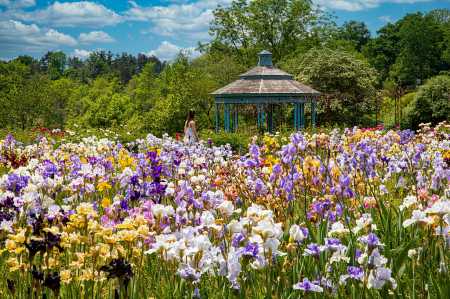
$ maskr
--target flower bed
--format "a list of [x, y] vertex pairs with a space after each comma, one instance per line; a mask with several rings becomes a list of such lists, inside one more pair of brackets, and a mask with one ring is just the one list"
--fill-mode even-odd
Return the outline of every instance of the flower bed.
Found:
[[447, 197], [450, 172], [447, 163], [450, 152], [448, 135], [424, 127], [420, 136], [408, 131], [365, 130], [353, 129], [313, 135], [295, 133], [288, 138], [276, 136], [251, 137], [247, 155], [240, 155], [227, 146], [216, 147], [206, 140], [189, 149], [167, 135], [160, 139], [151, 135], [127, 145], [114, 140], [92, 136], [76, 142], [69, 138], [55, 142], [52, 136], [40, 137], [33, 143], [24, 145], [9, 136], [0, 142], [0, 213], [2, 294], [6, 298], [57, 298], [182, 298], [286, 298], [309, 297], [366, 298], [411, 297], [447, 298], [450, 287], [448, 276], [450, 205]]

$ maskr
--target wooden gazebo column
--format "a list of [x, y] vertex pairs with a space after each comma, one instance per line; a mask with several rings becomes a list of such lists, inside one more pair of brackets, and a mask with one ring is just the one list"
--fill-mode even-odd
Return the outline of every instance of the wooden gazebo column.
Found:
[[219, 132], [219, 105], [220, 104], [216, 103], [216, 134], [220, 133]]

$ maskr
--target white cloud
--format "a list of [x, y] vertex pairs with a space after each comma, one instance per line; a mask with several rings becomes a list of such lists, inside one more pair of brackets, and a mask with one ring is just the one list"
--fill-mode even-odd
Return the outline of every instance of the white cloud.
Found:
[[127, 37], [131, 40], [133, 40], [133, 37], [129, 34], [127, 34]]
[[177, 55], [181, 51], [187, 54], [192, 58], [196, 57], [200, 55], [200, 53], [195, 50], [195, 47], [192, 47], [184, 48], [180, 46], [171, 44], [169, 41], [163, 41], [159, 47], [155, 50], [153, 50], [147, 53], [143, 53], [149, 56], [156, 56], [158, 59], [163, 60], [168, 60], [173, 59], [175, 55]]
[[77, 40], [72, 37], [72, 36], [61, 33], [53, 29], [40, 29], [36, 24], [26, 25], [19, 21], [10, 20], [8, 21], [0, 21], [0, 52], [19, 52], [23, 53], [30, 52], [39, 52], [52, 50], [61, 46], [74, 46], [78, 44]]
[[0, 0], [0, 6], [5, 6], [10, 9], [21, 8], [26, 8], [31, 7], [36, 5], [36, 4], [35, 0], [18, 0], [14, 1], [8, 0]]
[[386, 16], [380, 16], [378, 19], [383, 22], [393, 23], [393, 19], [392, 21], [389, 15], [384, 15]]
[[379, 7], [380, 3], [400, 3], [411, 4], [419, 2], [428, 2], [434, 0], [313, 0], [314, 4], [324, 6], [329, 9], [345, 10], [350, 11], [356, 11], [367, 10], [373, 8]]
[[3, 13], [3, 18], [6, 17], [28, 22], [33, 22], [43, 24], [47, 24], [58, 27], [83, 27], [98, 28], [106, 26], [113, 26], [124, 21], [123, 17], [113, 11], [98, 3], [85, 1], [68, 3], [70, 2], [61, 3], [57, 1], [43, 9], [37, 9], [33, 11], [15, 10], [9, 10]]
[[125, 19], [138, 21], [151, 22], [152, 24], [148, 30], [141, 30], [141, 34], [152, 33], [162, 36], [172, 37], [177, 40], [181, 38], [198, 41], [199, 40], [208, 40], [211, 38], [208, 33], [210, 27], [209, 23], [213, 18], [212, 12], [219, 4], [223, 6], [229, 6], [233, 0], [202, 0], [187, 4], [171, 4], [168, 6], [154, 6], [144, 7], [139, 5], [133, 1], [128, 2], [133, 6], [128, 10], [123, 12]]
[[89, 57], [92, 52], [84, 50], [74, 49], [73, 53], [72, 51], [70, 55], [70, 56], [75, 57], [77, 57], [81, 59], [85, 59]]
[[99, 43], [117, 43], [117, 41], [106, 33], [102, 31], [91, 31], [91, 32], [87, 34], [85, 33], [81, 33], [78, 38], [79, 42], [84, 44]]

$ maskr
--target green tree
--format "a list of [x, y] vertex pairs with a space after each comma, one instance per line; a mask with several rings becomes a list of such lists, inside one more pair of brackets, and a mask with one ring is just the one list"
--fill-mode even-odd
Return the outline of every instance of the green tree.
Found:
[[138, 113], [141, 114], [150, 111], [151, 107], [154, 106], [156, 99], [156, 89], [155, 85], [156, 81], [155, 63], [147, 63], [143, 69], [142, 73], [138, 76], [138, 82], [135, 90], [134, 90], [136, 102], [136, 107], [138, 107]]
[[154, 106], [143, 118], [140, 124], [135, 124], [140, 126], [142, 130], [150, 131], [154, 134], [161, 135], [165, 133], [173, 134], [179, 132], [183, 132], [185, 122], [189, 109], [194, 109], [197, 111], [196, 122], [196, 126], [198, 130], [211, 127], [213, 118], [212, 116], [213, 100], [208, 94], [214, 90], [214, 80], [200, 68], [193, 68], [189, 63], [186, 57], [183, 57], [166, 66], [163, 73], [159, 76], [155, 83], [157, 87], [156, 92], [157, 99]]
[[37, 59], [34, 58], [30, 56], [26, 55], [21, 55], [14, 59], [14, 61], [19, 61], [24, 64], [28, 66], [31, 66], [31, 64], [36, 63], [38, 63]]
[[77, 70], [81, 69], [84, 65], [84, 62], [80, 59], [77, 57], [69, 57], [67, 61], [67, 65], [69, 68], [73, 68], [73, 69]]
[[398, 22], [395, 24], [388, 24], [377, 31], [378, 36], [370, 41], [362, 47], [361, 51], [364, 56], [367, 57], [372, 66], [376, 68], [381, 75], [381, 81], [383, 81], [389, 76], [392, 65], [394, 64], [399, 53], [399, 42], [400, 38], [399, 33], [400, 25]]
[[360, 22], [353, 20], [349, 21], [345, 21], [343, 25], [337, 29], [338, 33], [338, 38], [346, 41], [355, 42], [355, 48], [357, 52], [361, 52], [361, 47], [368, 43], [371, 39], [371, 33], [364, 22]]
[[408, 14], [403, 18], [393, 24], [388, 24], [382, 28], [377, 32], [378, 36], [367, 43], [360, 51], [368, 58], [370, 62], [380, 73], [383, 81], [389, 78], [395, 81], [403, 84], [414, 85], [416, 78], [420, 75], [425, 78], [437, 75], [440, 71], [447, 70], [450, 66], [450, 59], [447, 59], [447, 52], [450, 45], [449, 29], [445, 14], [433, 11], [424, 16], [422, 13]]
[[444, 40], [445, 36], [442, 26], [434, 20], [433, 16], [430, 14], [424, 16], [421, 12], [414, 14], [409, 14], [403, 18], [402, 26], [399, 31], [401, 38], [398, 45], [400, 50], [395, 63], [392, 67], [391, 73], [391, 77], [396, 78], [403, 82], [407, 82], [413, 85], [416, 78], [420, 75], [425, 78], [438, 74], [443, 68], [443, 64], [441, 59], [442, 53], [441, 45]]
[[64, 52], [60, 51], [56, 52], [51, 54], [51, 62], [49, 68], [52, 68], [56, 70], [59, 74], [60, 75], [62, 75], [64, 70], [66, 69], [67, 63], [67, 56]]
[[94, 79], [98, 76], [107, 73], [109, 69], [108, 65], [101, 57], [99, 53], [91, 53], [89, 57], [86, 60], [86, 65], [89, 70], [91, 75]]
[[412, 108], [407, 109], [409, 112], [407, 116], [408, 121], [407, 125], [411, 128], [418, 128], [419, 123], [426, 123], [430, 122], [434, 125], [441, 121], [445, 120], [450, 121], [450, 76], [437, 76], [427, 80], [426, 84], [421, 86], [414, 99], [411, 103]]
[[1, 118], [2, 126], [18, 126], [23, 130], [32, 128], [40, 124], [44, 124], [45, 119], [50, 117], [53, 112], [53, 101], [49, 96], [47, 84], [43, 80], [27, 79], [20, 77], [8, 76], [0, 75], [0, 86], [7, 86], [7, 88], [2, 88], [0, 91]]
[[114, 124], [126, 124], [128, 120], [132, 117], [133, 111], [133, 106], [128, 96], [121, 96], [120, 94], [106, 93], [107, 94], [102, 94], [94, 100], [87, 98], [85, 104], [87, 109], [85, 114], [79, 118], [79, 124], [88, 127], [109, 127]]
[[41, 59], [39, 62], [40, 67], [42, 72], [47, 73], [48, 73], [48, 69], [51, 63], [51, 55], [54, 53], [50, 51], [48, 51]]
[[199, 48], [203, 51], [217, 50], [235, 55], [248, 67], [256, 63], [255, 57], [263, 45], [267, 45], [268, 50], [272, 52], [274, 61], [280, 61], [285, 56], [296, 51], [300, 48], [309, 47], [319, 44], [328, 34], [329, 29], [335, 25], [331, 20], [331, 15], [313, 7], [312, 1], [308, 0], [259, 0], [253, 1], [240, 0], [233, 1], [230, 7], [219, 7], [213, 11], [214, 18], [211, 22], [210, 33], [215, 39], [209, 44], [199, 44]]
[[67, 107], [69, 99], [73, 91], [73, 81], [67, 78], [63, 78], [58, 80], [52, 81], [49, 85], [49, 95], [52, 100], [54, 104], [53, 108], [54, 112], [51, 119], [47, 119], [46, 123], [50, 125], [60, 127], [58, 128], [63, 128], [66, 122], [66, 119], [69, 113]]
[[[358, 124], [360, 115], [368, 114], [372, 108], [370, 95], [375, 92], [374, 86], [377, 84], [377, 71], [367, 62], [359, 59], [343, 50], [333, 50], [325, 48], [323, 49], [313, 49], [302, 55], [280, 64], [280, 68], [294, 75], [295, 79], [323, 93], [321, 100], [318, 105], [319, 125], [321, 121], [320, 116], [325, 114], [326, 123], [330, 123], [333, 118], [336, 123], [340, 117], [342, 123], [344, 113], [348, 114], [344, 117], [353, 124]], [[337, 111], [341, 110], [341, 116]], [[340, 101], [341, 106], [337, 105]]]

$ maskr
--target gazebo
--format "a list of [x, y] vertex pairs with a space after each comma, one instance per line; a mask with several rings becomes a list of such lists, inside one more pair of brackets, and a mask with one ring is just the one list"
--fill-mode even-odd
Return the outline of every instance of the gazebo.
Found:
[[[298, 130], [305, 126], [305, 122], [304, 103], [311, 103], [312, 115], [312, 123], [315, 124], [315, 96], [321, 95], [319, 92], [297, 81], [293, 80], [293, 76], [273, 66], [272, 59], [272, 53], [266, 50], [259, 53], [259, 61], [258, 66], [247, 72], [239, 76], [238, 80], [217, 90], [210, 94], [215, 99], [216, 109], [216, 134], [219, 130], [219, 104], [224, 104], [225, 108], [225, 129], [228, 133], [236, 131], [238, 123], [237, 105], [257, 103], [257, 118], [258, 126], [262, 127], [264, 120], [264, 109], [267, 108], [267, 127], [269, 132], [273, 135], [273, 126], [274, 104], [281, 103], [294, 103], [294, 127]], [[230, 122], [230, 111], [232, 116], [232, 122]]]

